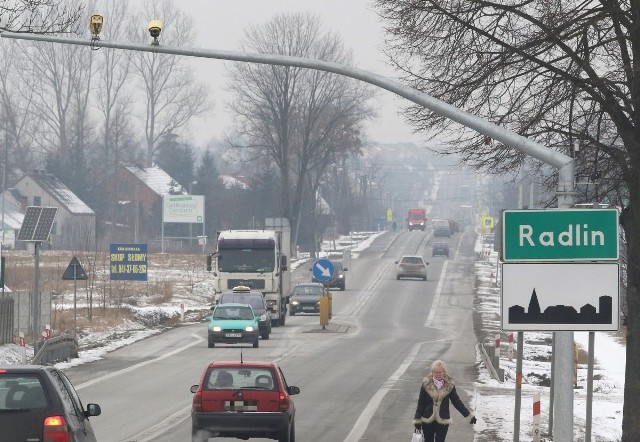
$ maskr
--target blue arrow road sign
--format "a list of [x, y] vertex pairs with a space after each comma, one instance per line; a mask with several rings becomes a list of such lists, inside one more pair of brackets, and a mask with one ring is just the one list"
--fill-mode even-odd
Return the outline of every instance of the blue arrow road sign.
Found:
[[328, 282], [333, 277], [335, 269], [333, 265], [330, 260], [324, 259], [319, 259], [314, 262], [312, 269], [313, 277], [318, 281], [322, 283]]

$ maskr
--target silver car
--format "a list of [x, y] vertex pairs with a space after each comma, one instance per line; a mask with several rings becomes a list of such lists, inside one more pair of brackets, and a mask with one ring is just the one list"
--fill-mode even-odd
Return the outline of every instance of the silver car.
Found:
[[400, 258], [400, 260], [395, 262], [396, 266], [396, 274], [397, 280], [404, 278], [419, 278], [426, 281], [427, 279], [427, 266], [429, 263], [424, 261], [423, 257], [418, 255], [405, 255]]

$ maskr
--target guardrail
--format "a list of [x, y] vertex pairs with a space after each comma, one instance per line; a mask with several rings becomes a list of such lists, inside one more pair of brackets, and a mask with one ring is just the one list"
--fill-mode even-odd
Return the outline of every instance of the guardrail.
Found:
[[38, 365], [45, 365], [56, 362], [66, 361], [72, 358], [78, 358], [78, 342], [70, 335], [61, 335], [47, 338], [38, 350], [33, 359], [31, 364]]

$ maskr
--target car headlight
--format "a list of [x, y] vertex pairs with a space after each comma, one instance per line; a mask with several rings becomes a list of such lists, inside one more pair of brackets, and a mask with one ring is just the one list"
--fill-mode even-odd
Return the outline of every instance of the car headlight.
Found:
[[267, 316], [266, 314], [262, 314], [260, 317], [260, 321], [265, 321], [267, 320]]
[[254, 327], [252, 326], [247, 326], [245, 329], [245, 331], [249, 332], [253, 332], [254, 331]]
[[339, 275], [338, 276], [339, 279], [343, 279], [344, 277], [345, 276], [341, 274]]
[[267, 300], [266, 302], [267, 306], [271, 307], [271, 306], [275, 305], [276, 301], [274, 300]]
[[291, 304], [294, 305], [298, 305], [299, 303], [299, 301], [295, 300], [291, 301]]
[[220, 332], [222, 330], [220, 326], [215, 326], [212, 328], [214, 332]]

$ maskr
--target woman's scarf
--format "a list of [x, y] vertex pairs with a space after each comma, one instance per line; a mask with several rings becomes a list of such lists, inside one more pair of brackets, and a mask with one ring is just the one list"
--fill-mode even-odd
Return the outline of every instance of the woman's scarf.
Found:
[[443, 378], [443, 380], [439, 380], [435, 378], [433, 378], [433, 383], [437, 390], [439, 390], [443, 387], [445, 382]]

